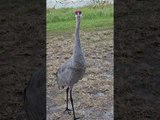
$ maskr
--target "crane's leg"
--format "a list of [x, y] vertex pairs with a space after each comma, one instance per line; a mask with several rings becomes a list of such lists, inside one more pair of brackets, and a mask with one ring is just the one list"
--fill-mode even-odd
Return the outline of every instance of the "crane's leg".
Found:
[[68, 112], [69, 115], [71, 110], [72, 111], [71, 109], [68, 109], [68, 98], [69, 86], [66, 90], [66, 108], [64, 112], [64, 113]]
[[73, 113], [73, 119], [76, 120], [81, 118], [76, 118], [75, 115], [74, 107], [72, 95], [72, 87], [70, 90], [70, 99], [72, 107]]

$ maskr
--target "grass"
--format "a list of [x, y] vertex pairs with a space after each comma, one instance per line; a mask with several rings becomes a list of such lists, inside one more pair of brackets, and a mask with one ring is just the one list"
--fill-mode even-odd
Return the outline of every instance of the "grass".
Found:
[[[83, 15], [82, 20], [81, 29], [84, 30], [91, 30], [104, 29], [113, 28], [113, 5], [108, 5], [104, 6], [96, 6], [98, 7], [88, 6], [79, 8], [82, 12]], [[47, 32], [61, 32], [74, 31], [75, 25], [75, 20], [74, 11], [78, 8], [62, 8], [60, 9], [47, 9]]]

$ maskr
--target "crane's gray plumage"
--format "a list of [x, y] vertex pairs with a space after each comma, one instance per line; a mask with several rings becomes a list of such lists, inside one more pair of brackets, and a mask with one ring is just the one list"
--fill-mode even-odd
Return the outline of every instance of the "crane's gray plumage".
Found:
[[70, 59], [68, 60], [63, 64], [62, 64], [58, 70], [57, 75], [57, 80], [59, 87], [66, 87], [64, 86], [70, 87], [72, 88], [74, 84], [78, 82], [78, 80], [81, 80], [82, 79], [85, 72], [85, 61], [83, 53], [81, 46], [79, 35], [80, 20], [80, 16], [77, 16], [76, 19], [76, 24], [75, 41], [74, 46], [73, 53]]
[[73, 53], [70, 59], [68, 59], [65, 63], [61, 65], [57, 72], [57, 81], [59, 88], [62, 87], [62, 88], [67, 87], [66, 94], [67, 92], [67, 102], [66, 111], [70, 110], [68, 108], [68, 90], [70, 90], [70, 95], [71, 95], [70, 97], [72, 105], [73, 112], [74, 116], [74, 119], [77, 119], [75, 118], [72, 96], [72, 92], [71, 94], [73, 86], [73, 85], [83, 78], [83, 76], [85, 72], [85, 61], [83, 52], [81, 46], [79, 34], [80, 23], [81, 11], [77, 11], [75, 12], [76, 16], [76, 24], [75, 37]]
[[46, 118], [46, 76], [45, 69], [46, 68], [42, 67], [35, 73], [34, 73], [32, 77], [28, 83], [28, 84], [25, 90], [24, 91], [24, 103], [23, 110], [19, 113], [18, 114], [16, 120], [45, 120]]
[[78, 80], [81, 80], [82, 79], [85, 72], [84, 59], [82, 58], [83, 59], [78, 61], [80, 62], [76, 61], [76, 63], [73, 59], [73, 57], [70, 58], [72, 59], [70, 59], [63, 64], [58, 70], [57, 75], [57, 80], [59, 87], [63, 87], [62, 88], [66, 86], [69, 87], [71, 87], [72, 88], [74, 84], [78, 82]]

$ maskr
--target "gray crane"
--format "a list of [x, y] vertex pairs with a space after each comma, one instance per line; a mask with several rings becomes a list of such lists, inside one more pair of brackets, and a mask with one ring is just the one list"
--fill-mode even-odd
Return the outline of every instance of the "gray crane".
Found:
[[24, 103], [22, 111], [17, 114], [17, 116], [16, 120], [45, 120], [46, 118], [46, 71], [45, 67], [41, 67], [38, 71], [34, 73], [32, 77], [29, 81], [27, 86], [24, 91]]
[[68, 107], [68, 93], [70, 93], [70, 99], [72, 107], [73, 113], [73, 118], [74, 120], [79, 119], [75, 117], [75, 115], [74, 106], [72, 96], [72, 91], [73, 85], [83, 78], [83, 76], [85, 72], [85, 61], [83, 53], [81, 46], [79, 34], [80, 22], [81, 16], [81, 12], [82, 11], [79, 10], [75, 11], [76, 23], [75, 37], [73, 53], [70, 59], [68, 59], [65, 63], [61, 65], [57, 72], [57, 79], [58, 86], [59, 88], [63, 88], [66, 87], [66, 108], [64, 112], [68, 112], [71, 111]]

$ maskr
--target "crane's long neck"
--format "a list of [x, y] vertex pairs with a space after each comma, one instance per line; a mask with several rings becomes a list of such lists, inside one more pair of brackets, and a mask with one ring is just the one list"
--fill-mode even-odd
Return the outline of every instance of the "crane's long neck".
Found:
[[80, 18], [78, 17], [76, 17], [76, 23], [75, 36], [74, 47], [73, 51], [73, 55], [78, 55], [82, 53], [80, 39], [79, 35], [80, 23]]
[[74, 67], [79, 68], [85, 67], [84, 66], [84, 57], [81, 47], [80, 39], [79, 34], [80, 22], [80, 18], [77, 17], [76, 20], [76, 26], [75, 35], [75, 39], [73, 53], [73, 63]]

